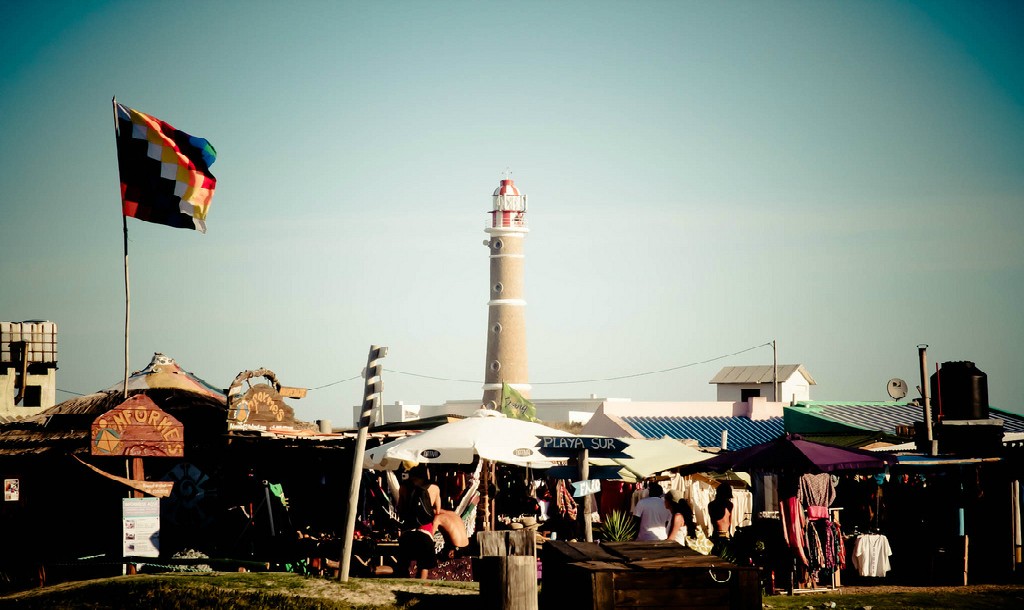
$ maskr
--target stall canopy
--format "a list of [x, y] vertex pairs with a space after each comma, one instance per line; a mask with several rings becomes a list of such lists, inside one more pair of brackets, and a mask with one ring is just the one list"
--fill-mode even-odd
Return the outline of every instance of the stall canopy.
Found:
[[659, 439], [648, 439], [626, 438], [620, 439], [628, 446], [623, 452], [630, 457], [620, 458], [607, 458], [595, 457], [588, 460], [590, 464], [601, 466], [621, 466], [619, 473], [621, 480], [634, 482], [674, 468], [710, 459], [713, 455], [684, 444], [678, 440], [666, 437]]
[[499, 412], [481, 409], [467, 418], [442, 425], [415, 435], [393, 441], [366, 451], [363, 468], [393, 470], [399, 468], [403, 463], [418, 464], [468, 464], [473, 462], [476, 456], [492, 461], [536, 468], [547, 468], [557, 460], [540, 455], [537, 447], [540, 436], [575, 436], [570, 433], [536, 423], [508, 418]]
[[[226, 400], [226, 394], [193, 374], [181, 368], [174, 359], [161, 353], [155, 353], [150, 363], [143, 370], [134, 372], [128, 379], [128, 391], [142, 391], [152, 389], [180, 389], [216, 398], [222, 401]], [[124, 383], [122, 380], [105, 391], [119, 393], [123, 391]]]
[[730, 470], [739, 471], [814, 474], [844, 470], [881, 469], [887, 465], [896, 463], [895, 456], [863, 450], [826, 445], [805, 440], [798, 435], [785, 435], [775, 440], [734, 452], [722, 453], [708, 460], [692, 465], [686, 469], [692, 472], [700, 471], [719, 472]]

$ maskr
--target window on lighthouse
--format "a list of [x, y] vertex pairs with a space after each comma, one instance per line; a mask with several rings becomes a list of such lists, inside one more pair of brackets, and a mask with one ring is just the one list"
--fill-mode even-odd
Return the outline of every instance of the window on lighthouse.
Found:
[[503, 290], [503, 284], [499, 283], [495, 284], [493, 289], [495, 293], [501, 293]]
[[490, 367], [492, 371], [498, 371], [501, 367], [501, 365], [499, 361], [495, 360], [490, 363]]
[[498, 239], [500, 240], [495, 240], [493, 243], [493, 247], [495, 250], [499, 250], [503, 248], [503, 244], [502, 240]]

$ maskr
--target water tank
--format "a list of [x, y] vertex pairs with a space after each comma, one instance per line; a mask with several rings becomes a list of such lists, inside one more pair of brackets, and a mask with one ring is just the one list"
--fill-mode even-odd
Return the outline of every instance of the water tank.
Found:
[[989, 419], [989, 405], [986, 373], [975, 367], [974, 362], [966, 361], [943, 362], [940, 370], [931, 376], [930, 383], [933, 413], [941, 413], [944, 420], [952, 420]]

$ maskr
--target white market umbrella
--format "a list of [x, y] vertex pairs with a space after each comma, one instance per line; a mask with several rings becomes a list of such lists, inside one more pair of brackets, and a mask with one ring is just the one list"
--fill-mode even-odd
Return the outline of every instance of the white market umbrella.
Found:
[[442, 425], [415, 435], [393, 441], [366, 451], [363, 464], [363, 468], [379, 470], [395, 470], [405, 462], [424, 464], [468, 464], [474, 461], [475, 456], [491, 461], [535, 468], [546, 468], [565, 458], [548, 458], [540, 453], [537, 446], [541, 436], [576, 436], [570, 433], [540, 424], [509, 418], [497, 411], [481, 409], [469, 417]]

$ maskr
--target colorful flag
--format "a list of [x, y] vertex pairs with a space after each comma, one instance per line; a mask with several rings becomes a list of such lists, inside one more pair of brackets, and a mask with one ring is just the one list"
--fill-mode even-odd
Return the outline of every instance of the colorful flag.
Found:
[[539, 421], [536, 417], [536, 409], [535, 405], [507, 383], [502, 383], [502, 393], [501, 412], [508, 417], [533, 422]]
[[177, 129], [165, 122], [115, 102], [115, 110], [117, 125], [116, 140], [121, 183], [123, 214], [145, 221], [206, 232], [205, 221], [216, 184], [216, 178], [208, 170], [216, 158], [216, 150], [206, 139], [195, 137]]

